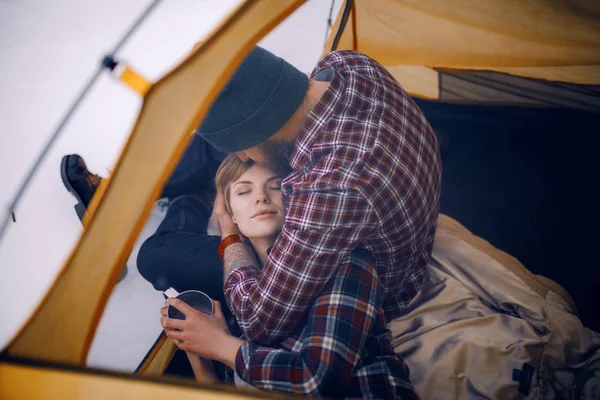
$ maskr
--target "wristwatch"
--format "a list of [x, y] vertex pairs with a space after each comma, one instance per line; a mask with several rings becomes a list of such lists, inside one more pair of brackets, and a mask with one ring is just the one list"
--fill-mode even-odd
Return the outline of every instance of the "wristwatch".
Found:
[[218, 247], [218, 253], [220, 260], [223, 260], [223, 255], [226, 248], [227, 247], [232, 244], [235, 243], [241, 242], [242, 243], [246, 242], [248, 240], [241, 234], [232, 234], [222, 239]]

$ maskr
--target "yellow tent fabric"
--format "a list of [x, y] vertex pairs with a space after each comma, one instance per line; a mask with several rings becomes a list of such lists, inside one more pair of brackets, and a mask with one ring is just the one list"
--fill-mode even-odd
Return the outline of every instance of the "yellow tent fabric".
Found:
[[207, 400], [280, 399], [288, 399], [291, 397], [272, 392], [243, 390], [224, 385], [218, 385], [198, 384], [190, 380], [174, 379], [163, 379], [159, 381], [148, 379], [135, 378], [130, 375], [97, 371], [68, 368], [57, 368], [7, 363], [0, 363], [0, 398], [4, 400], [19, 400], [23, 399], [32, 400], [60, 399], [67, 400], [93, 399], [102, 400], [126, 399], [164, 400], [169, 399], [188, 400], [203, 399]]
[[[600, 2], [593, 0], [532, 0], [528, 1], [510, 0], [467, 0], [455, 1], [433, 0], [428, 1], [410, 0], [356, 0], [349, 20], [339, 42], [338, 49], [353, 49], [366, 53], [390, 69], [411, 94], [426, 98], [436, 99], [437, 70], [489, 70], [533, 78], [582, 84], [600, 84]], [[332, 31], [336, 32], [341, 22], [341, 13]], [[333, 39], [333, 35], [327, 44], [330, 49]]]

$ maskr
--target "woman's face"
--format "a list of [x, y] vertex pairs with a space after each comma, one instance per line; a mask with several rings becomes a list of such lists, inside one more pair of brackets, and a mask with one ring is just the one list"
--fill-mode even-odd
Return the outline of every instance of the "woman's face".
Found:
[[240, 232], [249, 238], [262, 238], [272, 237], [278, 234], [284, 224], [284, 210], [281, 189], [281, 178], [271, 169], [263, 165], [256, 164], [251, 167], [235, 181], [230, 185], [230, 204], [233, 220], [238, 226]]

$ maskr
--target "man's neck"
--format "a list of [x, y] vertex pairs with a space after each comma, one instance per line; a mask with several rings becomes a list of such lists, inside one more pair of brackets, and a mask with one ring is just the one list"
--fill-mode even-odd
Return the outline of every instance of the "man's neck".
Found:
[[306, 97], [306, 101], [309, 107], [309, 113], [320, 100], [329, 87], [331, 82], [329, 81], [310, 80], [309, 87]]

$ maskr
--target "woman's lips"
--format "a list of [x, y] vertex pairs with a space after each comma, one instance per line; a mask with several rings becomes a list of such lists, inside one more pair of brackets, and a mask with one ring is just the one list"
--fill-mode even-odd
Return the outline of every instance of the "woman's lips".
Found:
[[260, 211], [253, 216], [252, 218], [266, 218], [277, 214], [277, 211], [265, 210], [261, 211]]

